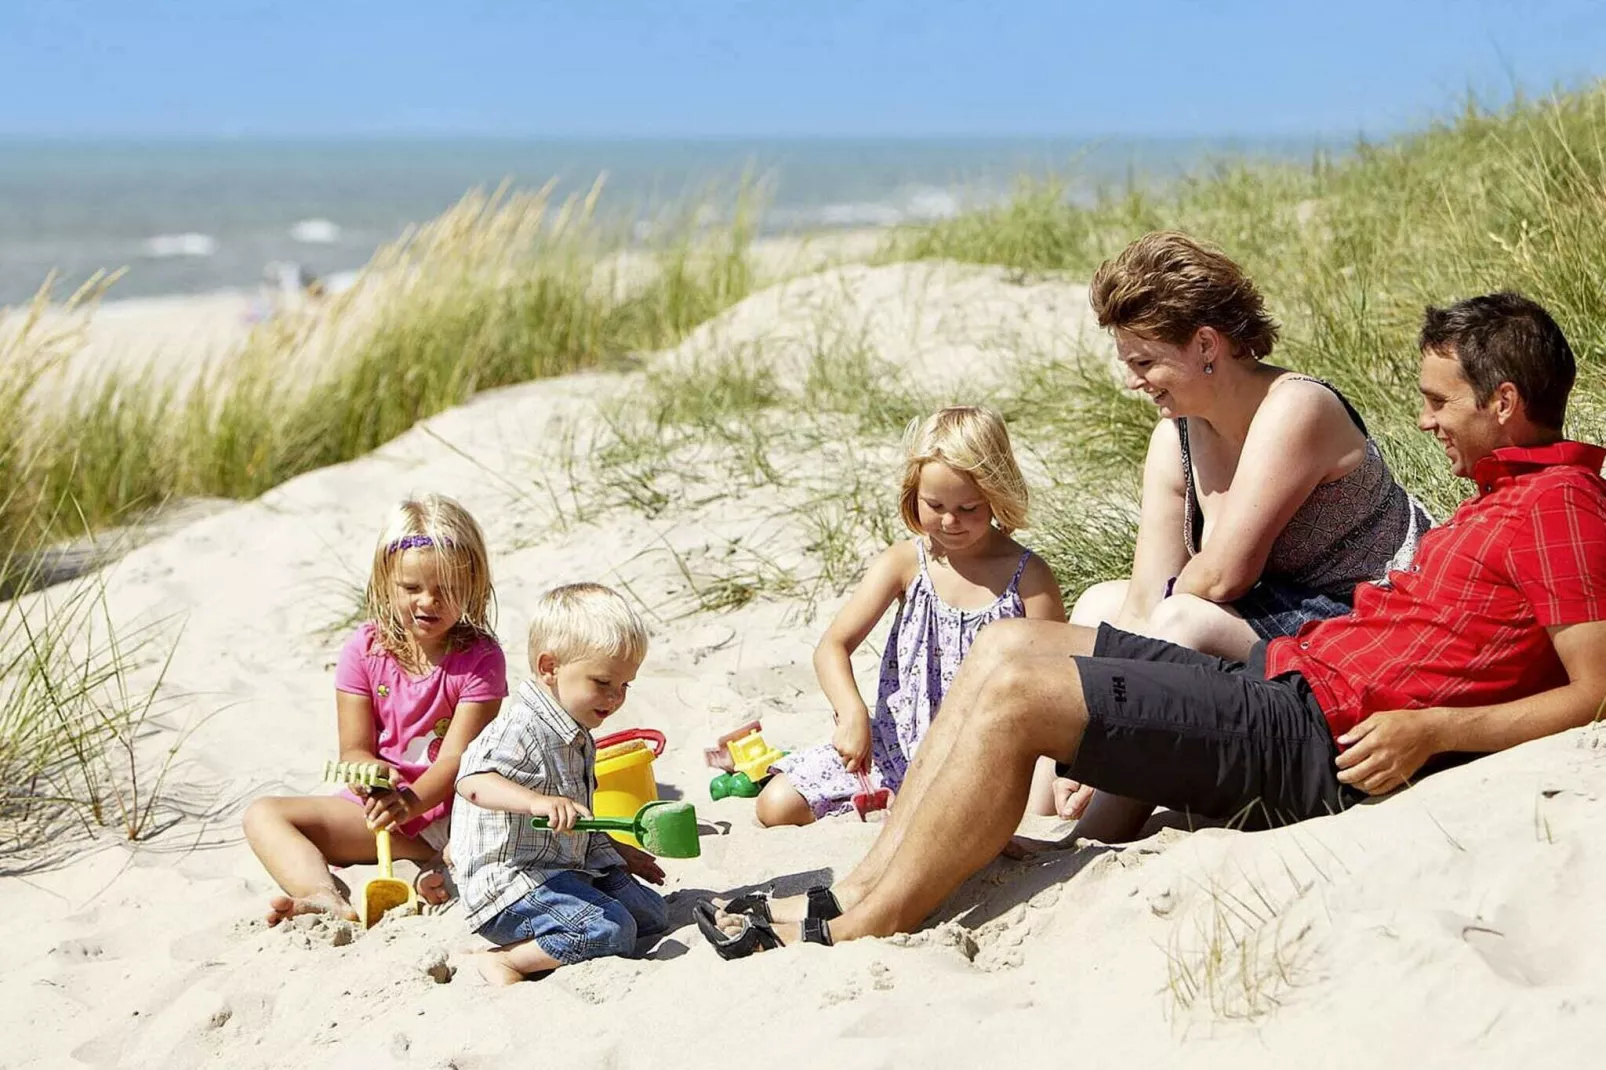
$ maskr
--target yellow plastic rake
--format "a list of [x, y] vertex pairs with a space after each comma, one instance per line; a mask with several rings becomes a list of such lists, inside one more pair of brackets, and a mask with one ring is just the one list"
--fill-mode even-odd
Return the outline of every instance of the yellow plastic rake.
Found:
[[[393, 876], [390, 834], [388, 830], [375, 831], [378, 875], [364, 884], [360, 913], [365, 927], [372, 928], [388, 911], [405, 906], [410, 912], [417, 909], [416, 892], [410, 883]], [[330, 761], [325, 763], [323, 780], [367, 788], [372, 792], [390, 791], [393, 787], [387, 768], [378, 763]]]

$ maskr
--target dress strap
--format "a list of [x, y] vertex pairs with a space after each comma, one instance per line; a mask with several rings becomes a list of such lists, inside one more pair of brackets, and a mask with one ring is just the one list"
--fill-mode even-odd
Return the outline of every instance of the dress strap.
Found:
[[1293, 373], [1283, 376], [1279, 381], [1302, 381], [1311, 382], [1321, 386], [1332, 392], [1339, 400], [1364, 437], [1369, 437], [1369, 431], [1363, 418], [1357, 410], [1341, 391], [1325, 380], [1316, 377], [1298, 373]]
[[1199, 553], [1203, 537], [1203, 516], [1198, 502], [1191, 458], [1187, 417], [1179, 417], [1175, 421], [1180, 443], [1181, 463], [1185, 481], [1184, 520], [1184, 545], [1190, 557]]
[[1015, 592], [1022, 577], [1026, 566], [1032, 554], [1030, 550], [1023, 550], [1007, 589]]

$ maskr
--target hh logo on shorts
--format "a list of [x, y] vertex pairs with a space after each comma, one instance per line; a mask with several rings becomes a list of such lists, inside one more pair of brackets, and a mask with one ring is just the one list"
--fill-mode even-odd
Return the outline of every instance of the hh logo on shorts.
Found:
[[1119, 704], [1124, 704], [1127, 696], [1126, 687], [1126, 682], [1124, 676], [1113, 676], [1111, 680], [1113, 700]]

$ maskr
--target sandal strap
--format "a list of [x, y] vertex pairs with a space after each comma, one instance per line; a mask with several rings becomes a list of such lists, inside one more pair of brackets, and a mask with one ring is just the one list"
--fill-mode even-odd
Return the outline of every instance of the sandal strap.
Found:
[[723, 909], [728, 914], [740, 913], [769, 922], [773, 921], [769, 906], [769, 896], [762, 892], [750, 892], [731, 899]]
[[810, 917], [803, 922], [801, 931], [803, 941], [832, 947], [833, 943], [828, 926], [828, 921], [822, 918]]
[[720, 957], [727, 960], [747, 957], [757, 952], [780, 948], [782, 943], [768, 921], [750, 915], [744, 916], [744, 924], [740, 933], [733, 937], [720, 929], [715, 918], [716, 908], [709, 902], [696, 905], [694, 915], [698, 928]]
[[829, 886], [817, 886], [807, 890], [807, 915], [808, 919], [830, 920], [839, 916], [843, 913], [840, 903], [832, 890]]

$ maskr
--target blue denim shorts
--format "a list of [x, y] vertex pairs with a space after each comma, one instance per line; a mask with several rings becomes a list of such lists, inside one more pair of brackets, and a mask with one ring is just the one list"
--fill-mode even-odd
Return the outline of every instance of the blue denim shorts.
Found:
[[638, 940], [658, 935], [668, 929], [668, 906], [659, 894], [637, 880], [624, 868], [612, 867], [596, 878], [578, 870], [557, 873], [479, 928], [477, 934], [500, 946], [533, 939], [541, 949], [564, 966], [604, 956], [632, 956]]

